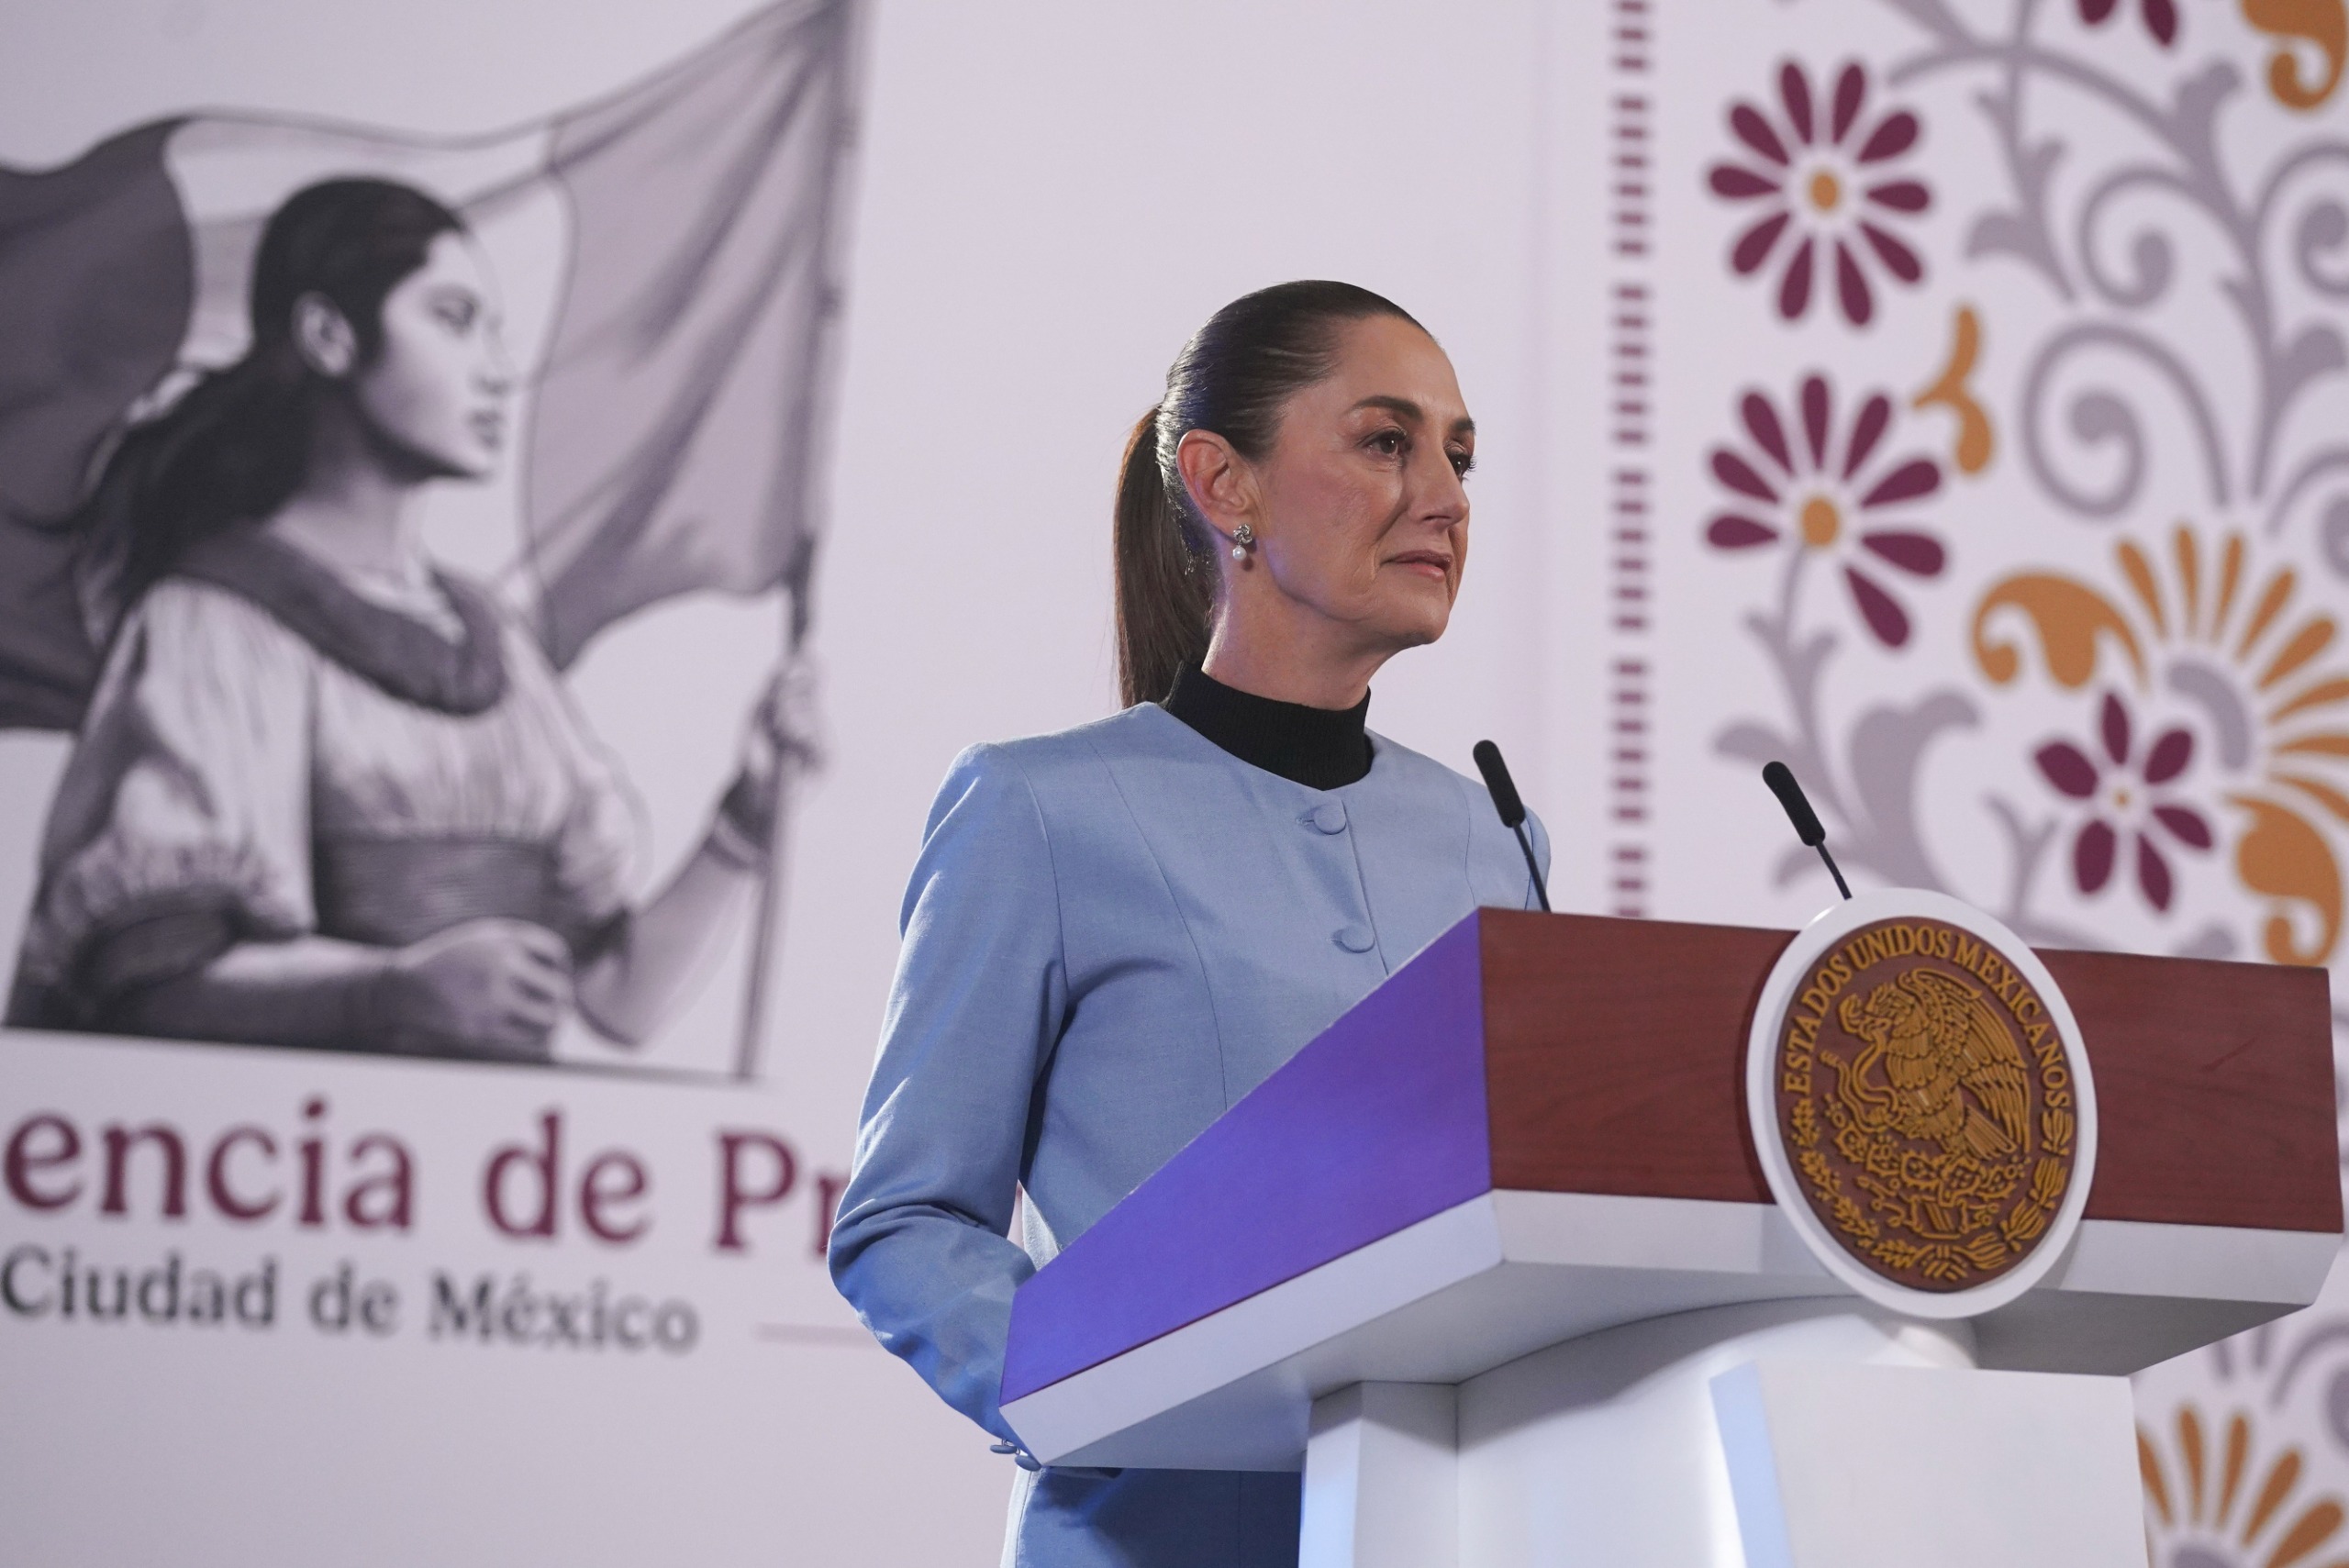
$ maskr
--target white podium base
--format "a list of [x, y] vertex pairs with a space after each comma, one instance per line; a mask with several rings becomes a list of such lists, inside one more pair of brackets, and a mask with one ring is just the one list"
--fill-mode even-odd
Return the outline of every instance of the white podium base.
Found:
[[2123, 1379], [1973, 1371], [1967, 1328], [1900, 1320], [1845, 1299], [1744, 1305], [1666, 1317], [1588, 1336], [1525, 1357], [1457, 1385], [1357, 1384], [1316, 1400], [1306, 1465], [1301, 1568], [2143, 1568], [2143, 1540], [2128, 1388]]

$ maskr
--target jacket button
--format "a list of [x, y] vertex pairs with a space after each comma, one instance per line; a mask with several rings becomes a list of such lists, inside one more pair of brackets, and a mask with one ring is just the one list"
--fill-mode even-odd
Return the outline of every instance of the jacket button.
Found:
[[1307, 818], [1312, 826], [1323, 834], [1333, 835], [1344, 830], [1347, 825], [1347, 814], [1342, 802], [1329, 801], [1317, 806]]
[[1337, 945], [1350, 952], [1360, 953], [1369, 951], [1375, 944], [1375, 938], [1369, 928], [1360, 925], [1349, 924], [1339, 929], [1334, 932], [1333, 939]]

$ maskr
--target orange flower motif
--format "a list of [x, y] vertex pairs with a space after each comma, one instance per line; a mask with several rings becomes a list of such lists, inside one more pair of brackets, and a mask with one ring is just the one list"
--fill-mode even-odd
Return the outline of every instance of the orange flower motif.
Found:
[[2200, 710], [2227, 790], [2225, 800], [2243, 815], [2232, 858], [2241, 883], [2269, 904], [2262, 946], [2276, 962], [2320, 965], [2332, 957], [2342, 936], [2344, 882], [2333, 842], [2349, 826], [2349, 672], [2331, 662], [2340, 628], [2331, 613], [2298, 605], [2299, 583], [2288, 565], [2259, 574], [2249, 569], [2247, 541], [2236, 531], [2209, 550], [2192, 528], [2177, 527], [2165, 572], [2132, 539], [2115, 547], [2124, 590], [2114, 595], [2060, 573], [2021, 573], [1994, 584], [1976, 608], [1972, 640], [1976, 661], [1993, 684], [2009, 684], [2021, 673], [2021, 652], [2000, 629], [2017, 611], [2034, 628], [2046, 673], [2060, 688], [2083, 689], [2107, 662], [2120, 664], [2141, 695], [2160, 690]]
[[[2339, 1499], [2326, 1495], [2303, 1503], [2299, 1494], [2306, 1464], [2295, 1445], [2261, 1462], [2247, 1414], [2233, 1413], [2216, 1443], [2193, 1403], [2179, 1404], [2169, 1435], [2138, 1426], [2139, 1459], [2146, 1502], [2147, 1534], [2155, 1562], [2179, 1568], [2313, 1568], [2317, 1554], [2330, 1547], [2337, 1553], [2345, 1512]], [[2337, 1554], [2325, 1562], [2324, 1568], [2344, 1568]]]

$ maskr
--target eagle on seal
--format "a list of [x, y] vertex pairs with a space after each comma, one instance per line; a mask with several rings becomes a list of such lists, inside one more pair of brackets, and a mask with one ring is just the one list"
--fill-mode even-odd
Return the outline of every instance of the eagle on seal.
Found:
[[[2016, 1040], [1979, 990], [1952, 976], [1920, 966], [1874, 988], [1865, 997], [1845, 996], [1838, 1011], [1841, 1024], [1865, 1046], [1842, 1080], [1844, 1092], [1865, 1119], [1909, 1137], [1938, 1142], [1945, 1154], [1969, 1153], [1987, 1162], [2006, 1159], [2022, 1150], [2028, 1131], [2027, 1066]], [[1870, 1069], [1881, 1059], [1889, 1094], [1870, 1083]]]

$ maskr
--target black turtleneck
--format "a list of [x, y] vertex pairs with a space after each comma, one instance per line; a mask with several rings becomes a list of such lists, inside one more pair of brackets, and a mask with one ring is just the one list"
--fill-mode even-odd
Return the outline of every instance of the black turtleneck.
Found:
[[1369, 697], [1347, 710], [1330, 710], [1263, 697], [1224, 685], [1193, 664], [1182, 670], [1161, 706], [1224, 751], [1248, 763], [1314, 789], [1331, 789], [1356, 783], [1371, 770], [1373, 751], [1365, 728]]

